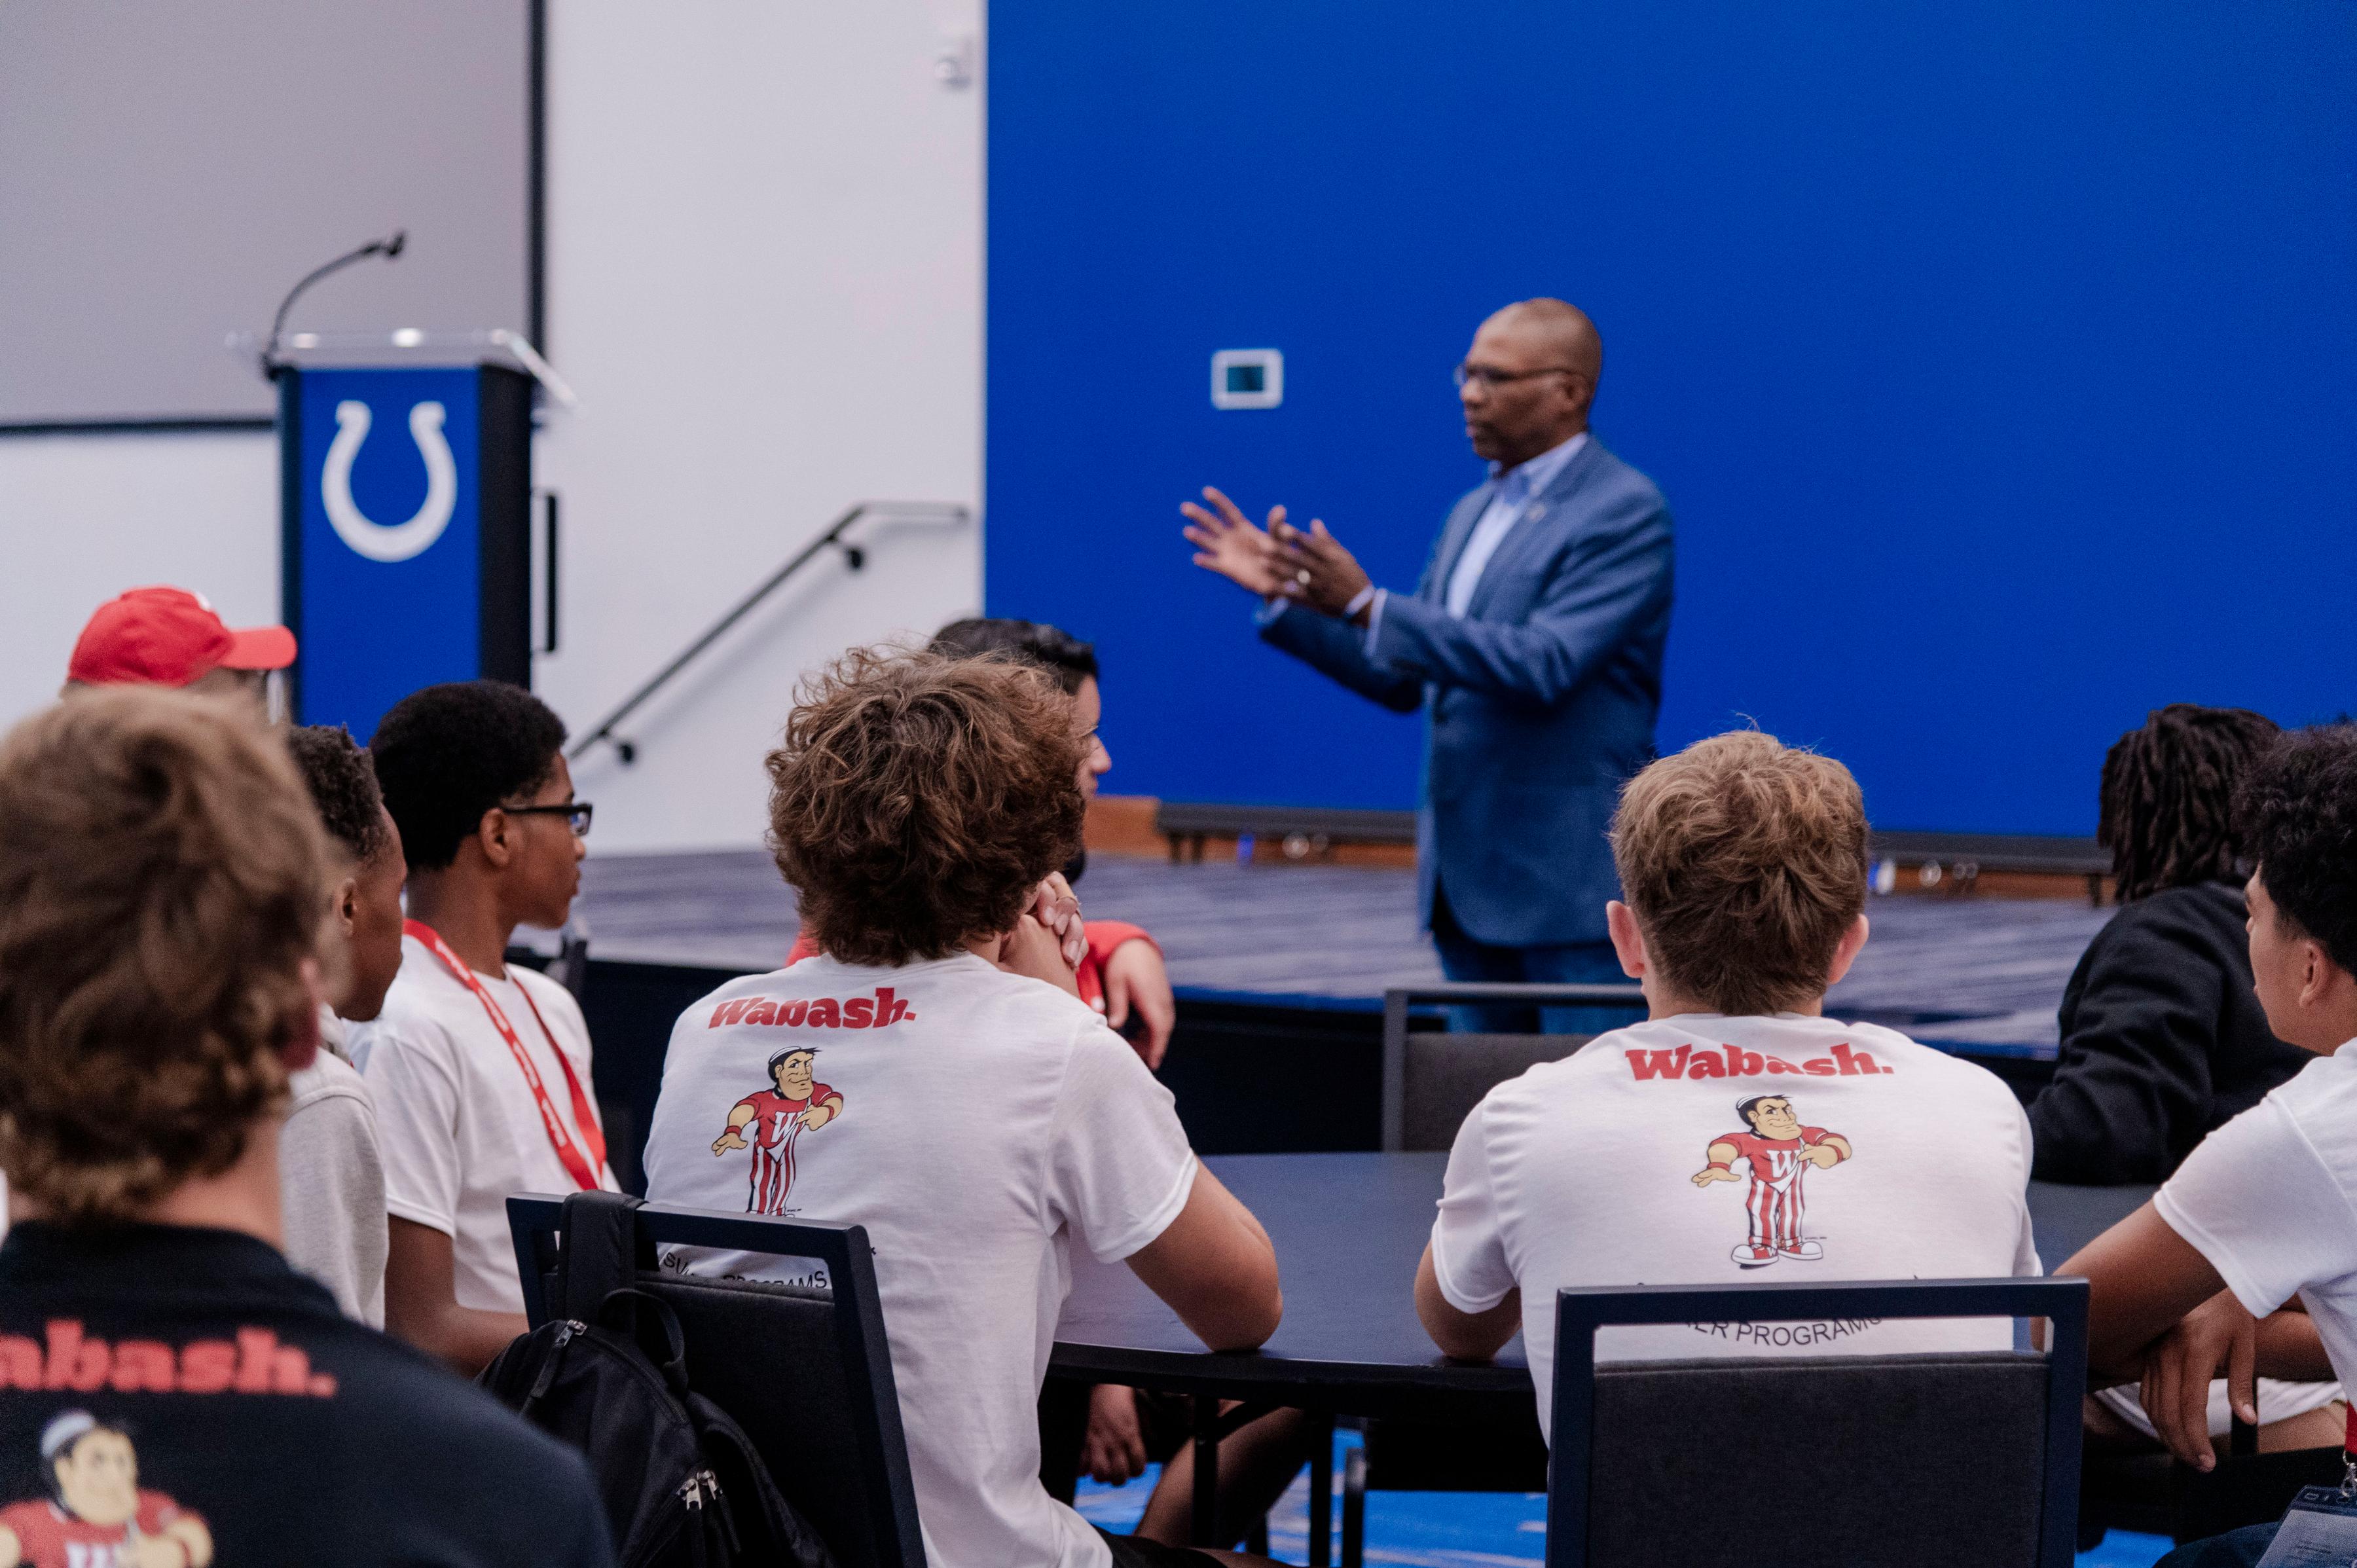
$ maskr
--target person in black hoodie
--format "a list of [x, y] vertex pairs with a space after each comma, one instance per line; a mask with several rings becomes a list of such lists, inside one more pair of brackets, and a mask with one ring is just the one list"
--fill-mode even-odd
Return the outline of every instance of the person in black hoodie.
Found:
[[2111, 746], [2102, 773], [2098, 841], [2112, 851], [2120, 911], [2091, 942], [2069, 983], [2060, 1010], [2061, 1047], [2055, 1077], [2029, 1106], [2037, 1179], [2087, 1185], [2155, 1184], [2167, 1178], [2207, 1133], [2255, 1103], [2310, 1061], [2309, 1054], [2275, 1037], [2253, 990], [2241, 857], [2231, 805], [2237, 779], [2279, 732], [2273, 721], [2250, 711], [2177, 703], [2158, 710]]

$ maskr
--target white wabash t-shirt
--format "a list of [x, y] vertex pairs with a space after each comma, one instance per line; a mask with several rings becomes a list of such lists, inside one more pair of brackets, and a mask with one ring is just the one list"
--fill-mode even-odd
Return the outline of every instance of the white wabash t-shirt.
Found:
[[[1091, 1528], [1040, 1487], [1036, 1404], [1070, 1280], [1069, 1244], [1106, 1262], [1124, 1261], [1160, 1235], [1186, 1204], [1197, 1167], [1168, 1092], [1100, 1016], [1060, 990], [963, 954], [895, 968], [851, 966], [823, 956], [726, 985], [681, 1016], [671, 1040], [646, 1154], [650, 1201], [865, 1226], [871, 1242], [928, 1560], [941, 1568], [994, 1568], [1015, 1563], [1106, 1568], [1110, 1552]], [[704, 1273], [792, 1279], [809, 1265], [679, 1248], [665, 1263]]]
[[[2158, 1217], [2209, 1262], [2247, 1312], [2264, 1316], [2299, 1296], [2342, 1387], [2357, 1387], [2357, 1039], [2310, 1063], [2252, 1108], [2209, 1133], [2153, 1198]], [[2261, 1419], [2276, 1419], [2262, 1390]]]
[[[2031, 1147], [2026, 1114], [1995, 1075], [1880, 1027], [1788, 1014], [1770, 1016], [1685, 1015], [1607, 1033], [1563, 1061], [1543, 1064], [1492, 1090], [1458, 1131], [1431, 1239], [1437, 1283], [1451, 1305], [1467, 1313], [1489, 1310], [1520, 1286], [1524, 1341], [1544, 1427], [1551, 1423], [1555, 1293], [1563, 1287], [2036, 1275], [2040, 1271], [2026, 1201]], [[1996, 1319], [1697, 1325], [1603, 1330], [1601, 1359], [2011, 1348], [2013, 1324]]]
[[[460, 1306], [511, 1313], [526, 1310], [504, 1203], [511, 1194], [567, 1194], [578, 1187], [554, 1145], [523, 1073], [479, 999], [419, 940], [404, 936], [401, 967], [377, 1020], [350, 1026], [349, 1045], [374, 1101], [388, 1212], [453, 1237], [454, 1297]], [[577, 1004], [561, 983], [512, 964], [506, 979], [476, 976], [519, 1035], [558, 1116], [585, 1154], [564, 1069], [552, 1051], [562, 1050], [596, 1116], [589, 1037]], [[617, 1189], [609, 1166], [599, 1164], [600, 1186]]]

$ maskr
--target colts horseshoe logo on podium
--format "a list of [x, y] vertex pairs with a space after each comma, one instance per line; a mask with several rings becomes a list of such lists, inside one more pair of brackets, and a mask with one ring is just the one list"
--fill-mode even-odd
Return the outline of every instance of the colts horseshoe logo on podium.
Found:
[[415, 513], [404, 522], [382, 525], [367, 517], [353, 500], [350, 479], [353, 463], [371, 427], [371, 409], [361, 401], [345, 400], [336, 406], [337, 431], [325, 459], [322, 480], [323, 499], [328, 521], [339, 537], [360, 555], [380, 563], [396, 563], [414, 557], [435, 543], [453, 516], [457, 494], [457, 471], [451, 450], [443, 430], [447, 412], [441, 402], [418, 402], [410, 410], [408, 424], [427, 473], [426, 495]]

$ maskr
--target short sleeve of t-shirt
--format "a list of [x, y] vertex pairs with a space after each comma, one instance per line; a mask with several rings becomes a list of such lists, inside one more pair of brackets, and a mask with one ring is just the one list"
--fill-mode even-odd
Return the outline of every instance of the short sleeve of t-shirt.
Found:
[[1124, 1261], [1157, 1238], [1184, 1208], [1198, 1168], [1170, 1094], [1122, 1038], [1092, 1018], [1080, 1026], [1055, 1112], [1048, 1171], [1049, 1203], [1075, 1236], [1102, 1262]]
[[2279, 1091], [2207, 1135], [2155, 1197], [2155, 1208], [2166, 1223], [2209, 1261], [2245, 1309], [2260, 1316], [2275, 1310], [2305, 1286], [2357, 1273], [2357, 1225], [2330, 1168], [2304, 1134]]
[[435, 1026], [413, 1022], [386, 1020], [371, 1026], [364, 1074], [373, 1094], [387, 1209], [393, 1216], [456, 1236], [462, 1176], [456, 1135], [461, 1090], [448, 1042]]
[[1461, 1313], [1480, 1313], [1496, 1307], [1518, 1283], [1507, 1258], [1501, 1214], [1490, 1164], [1486, 1101], [1462, 1122], [1451, 1150], [1430, 1243], [1436, 1279], [1444, 1298]]

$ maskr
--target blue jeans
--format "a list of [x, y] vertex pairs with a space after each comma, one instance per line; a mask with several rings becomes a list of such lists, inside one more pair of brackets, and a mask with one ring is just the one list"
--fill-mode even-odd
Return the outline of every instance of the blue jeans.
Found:
[[2158, 1563], [2156, 1568], [2254, 1568], [2265, 1555], [2279, 1526], [2270, 1523], [2243, 1528], [2225, 1534], [2187, 1543], [2171, 1552]]
[[[1631, 984], [1609, 941], [1512, 948], [1484, 943], [1462, 931], [1448, 906], [1444, 889], [1436, 887], [1431, 930], [1446, 977], [1457, 982]], [[1643, 1019], [1643, 1006], [1555, 1005], [1539, 1007], [1515, 1003], [1475, 1003], [1449, 1006], [1449, 1029], [1460, 1033], [1530, 1033], [1592, 1035]]]

